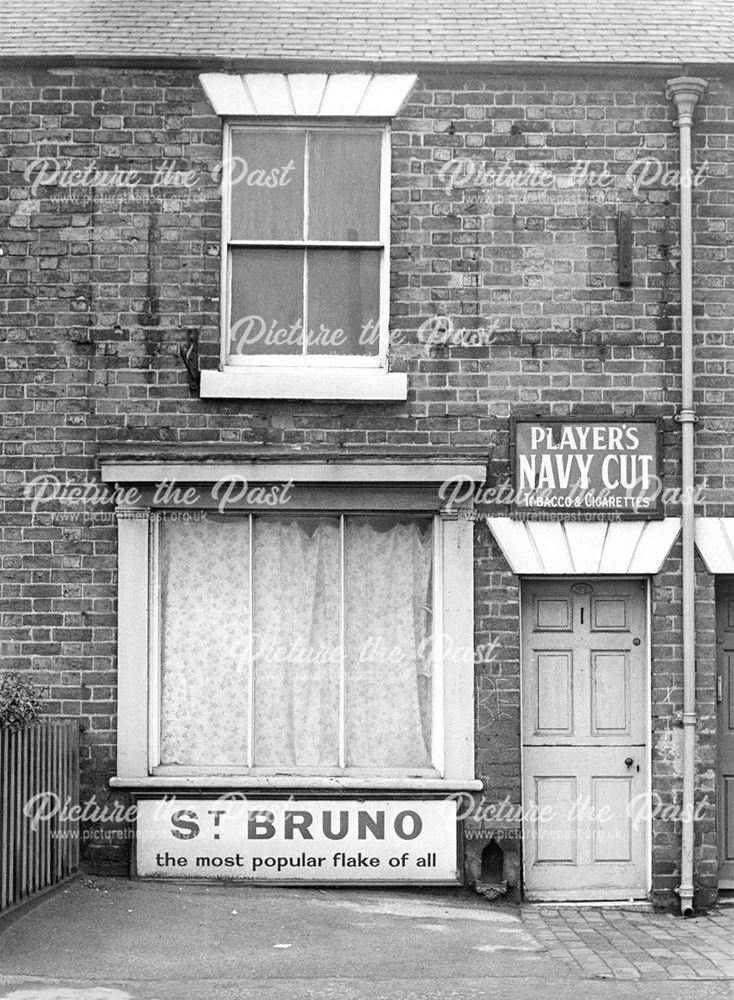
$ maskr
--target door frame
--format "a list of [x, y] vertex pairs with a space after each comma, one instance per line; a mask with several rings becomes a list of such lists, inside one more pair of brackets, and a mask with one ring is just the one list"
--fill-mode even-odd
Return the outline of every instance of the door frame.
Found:
[[[646, 697], [645, 701], [646, 723], [644, 727], [646, 770], [645, 791], [648, 801], [652, 804], [652, 701], [651, 577], [634, 574], [622, 575], [574, 574], [534, 575], [518, 576], [520, 633], [519, 637], [520, 653], [520, 775], [522, 858], [522, 893], [525, 897], [527, 853], [524, 848], [525, 838], [525, 814], [526, 810], [524, 772], [525, 757], [524, 752], [524, 740], [525, 724], [523, 703], [525, 672], [524, 653], [523, 586], [537, 582], [596, 582], [600, 581], [621, 582], [628, 580], [641, 580], [645, 582], [645, 622], [646, 628], [645, 653], [645, 683]], [[650, 808], [645, 823], [645, 847], [646, 891], [649, 898], [652, 892], [652, 808]], [[613, 906], [615, 901], [601, 900], [598, 902]]]
[[[723, 643], [719, 629], [719, 621], [722, 604], [727, 594], [734, 596], [734, 576], [726, 574], [718, 574], [714, 577], [715, 583], [715, 657], [716, 741], [716, 835], [718, 871], [721, 866], [721, 839], [725, 805], [722, 793], [721, 732], [723, 705], [718, 698], [718, 686], [721, 678], [723, 651]], [[734, 887], [734, 880], [720, 878], [717, 872], [717, 889], [730, 892]]]

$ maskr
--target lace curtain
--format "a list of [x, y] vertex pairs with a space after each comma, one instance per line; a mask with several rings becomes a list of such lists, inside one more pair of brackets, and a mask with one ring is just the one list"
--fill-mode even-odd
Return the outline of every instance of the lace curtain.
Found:
[[430, 765], [431, 679], [431, 657], [430, 652], [432, 592], [432, 533], [429, 525], [410, 522], [348, 517], [346, 524], [346, 758], [347, 766], [380, 767], [424, 767]]
[[249, 534], [246, 521], [213, 517], [196, 522], [162, 521], [160, 532], [161, 597], [160, 604], [161, 706], [161, 764], [240, 766], [246, 758], [247, 743], [249, 648], [249, 590], [248, 586]]
[[[430, 520], [347, 516], [343, 526], [340, 517], [254, 517], [252, 553], [248, 518], [209, 517], [200, 522], [162, 522], [161, 529], [161, 764], [247, 767], [250, 742], [253, 766], [319, 769], [346, 767], [403, 768], [430, 766], [432, 702], [432, 529]], [[252, 658], [254, 705], [248, 702]], [[248, 593], [252, 559], [253, 594]]]
[[338, 519], [260, 519], [256, 521], [254, 570], [256, 655], [255, 660], [255, 766], [339, 766], [340, 588], [340, 527]]

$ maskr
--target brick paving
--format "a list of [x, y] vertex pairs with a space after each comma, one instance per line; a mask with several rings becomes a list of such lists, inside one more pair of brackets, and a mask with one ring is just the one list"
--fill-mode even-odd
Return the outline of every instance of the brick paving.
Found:
[[685, 919], [673, 915], [643, 910], [609, 908], [534, 906], [522, 907], [522, 919], [525, 926], [550, 957], [564, 961], [575, 972], [585, 977], [637, 980], [711, 980], [734, 979], [734, 908], [722, 908], [707, 915]]

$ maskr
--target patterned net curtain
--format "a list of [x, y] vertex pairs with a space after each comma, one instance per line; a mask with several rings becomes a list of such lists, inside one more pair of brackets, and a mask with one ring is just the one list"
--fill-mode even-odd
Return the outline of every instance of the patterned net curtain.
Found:
[[198, 522], [163, 521], [161, 528], [161, 765], [212, 767], [287, 767], [313, 769], [429, 767], [431, 763], [433, 534], [431, 520], [379, 516], [253, 517], [251, 538], [249, 517], [210, 517]]

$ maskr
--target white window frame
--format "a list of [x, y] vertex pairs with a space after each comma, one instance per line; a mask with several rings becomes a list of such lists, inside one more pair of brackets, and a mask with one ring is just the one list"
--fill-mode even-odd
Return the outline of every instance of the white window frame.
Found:
[[[222, 197], [220, 287], [220, 362], [218, 371], [202, 369], [200, 393], [203, 398], [237, 398], [401, 401], [407, 399], [407, 374], [389, 371], [390, 238], [391, 170], [390, 122], [383, 119], [353, 118], [284, 118], [228, 118], [223, 123], [223, 163], [231, 162], [232, 130], [299, 132], [306, 130], [379, 132], [382, 136], [380, 171], [379, 240], [363, 242], [231, 240], [231, 185], [227, 170], [223, 172]], [[236, 362], [228, 355], [231, 308], [232, 247], [316, 247], [320, 245], [334, 249], [381, 248], [379, 303], [379, 346], [375, 355], [244, 355]], [[308, 189], [304, 193], [304, 213], [308, 212]]]
[[[345, 765], [346, 743], [346, 705], [343, 689], [346, 678], [346, 665], [343, 648], [340, 673], [340, 717], [339, 722], [340, 766], [316, 767], [278, 765], [267, 767], [253, 765], [255, 722], [255, 671], [252, 645], [250, 644], [248, 670], [249, 704], [247, 765], [220, 767], [189, 765], [165, 765], [160, 762], [161, 707], [160, 604], [160, 529], [161, 511], [153, 510], [149, 518], [150, 571], [149, 640], [149, 694], [148, 715], [149, 747], [148, 770], [151, 775], [201, 775], [226, 774], [234, 776], [274, 776], [286, 772], [301, 776], [361, 777], [379, 779], [387, 777], [415, 777], [442, 778], [444, 762], [444, 664], [442, 634], [443, 630], [443, 555], [440, 540], [440, 519], [438, 515], [417, 511], [409, 511], [411, 517], [432, 520], [433, 544], [433, 621], [432, 648], [434, 652], [432, 670], [431, 766], [390, 768], [350, 767]], [[292, 512], [338, 517], [340, 521], [340, 556], [342, 563], [340, 617], [344, 620], [345, 608], [344, 577], [345, 539], [345, 518], [353, 512], [341, 510], [326, 510]], [[253, 528], [252, 515], [266, 517], [279, 515], [247, 510], [238, 515], [244, 523], [247, 518], [250, 541], [249, 588], [252, 595], [254, 581], [252, 576]], [[406, 511], [380, 511], [385, 516], [406, 516]], [[254, 607], [250, 601], [250, 617]]]
[[[391, 154], [389, 126], [383, 122], [370, 122], [352, 119], [328, 122], [317, 119], [303, 119], [285, 124], [274, 119], [261, 119], [254, 122], [235, 120], [225, 123], [223, 141], [223, 163], [231, 163], [233, 131], [251, 132], [306, 133], [305, 162], [308, 166], [308, 134], [313, 131], [379, 134], [381, 138], [380, 159], [378, 241], [343, 241], [231, 239], [232, 187], [228, 170], [224, 172], [222, 199], [221, 310], [220, 361], [222, 372], [235, 374], [244, 368], [266, 369], [275, 368], [301, 372], [305, 369], [337, 368], [341, 369], [386, 368], [388, 347], [390, 247], [390, 170]], [[309, 248], [346, 249], [372, 249], [381, 252], [378, 313], [379, 333], [378, 350], [372, 355], [320, 355], [307, 353], [304, 333], [304, 349], [301, 355], [286, 354], [242, 355], [236, 360], [228, 352], [231, 323], [232, 277], [232, 248], [279, 248], [304, 249], [304, 254]], [[304, 169], [303, 218], [307, 224], [309, 214], [308, 169]], [[307, 304], [307, 272], [304, 267], [304, 300]], [[303, 315], [304, 330], [308, 329], [308, 316]]]
[[[443, 708], [435, 713], [432, 737], [433, 769], [421, 772], [409, 769], [350, 769], [332, 773], [294, 768], [239, 770], [177, 768], [174, 775], [156, 767], [158, 723], [156, 713], [149, 708], [159, 700], [159, 672], [157, 666], [156, 582], [158, 573], [151, 538], [156, 530], [154, 512], [150, 508], [118, 509], [118, 716], [117, 777], [110, 780], [113, 787], [152, 788], [325, 788], [364, 789], [479, 790], [482, 784], [474, 778], [473, 521], [469, 507], [448, 511], [428, 510], [413, 503], [376, 507], [384, 512], [433, 516], [436, 553], [434, 632], [438, 663], [433, 666], [441, 681], [434, 681], [434, 706]], [[128, 482], [159, 482], [172, 476], [163, 465], [152, 466], [144, 473], [134, 467], [128, 470]], [[211, 465], [189, 468], [189, 482], [211, 481]], [[259, 474], [261, 481], [274, 481], [261, 462], [249, 470], [248, 481]], [[420, 466], [411, 470], [415, 482], [436, 474]], [[112, 465], [102, 479], [120, 482], [119, 465]], [[464, 466], [464, 473], [481, 482], [484, 469]], [[350, 474], [370, 482], [370, 471], [350, 469]], [[463, 652], [442, 665], [442, 650]], [[332, 510], [350, 513], [339, 501], [337, 487]], [[336, 471], [331, 465], [328, 475], [333, 479]]]

